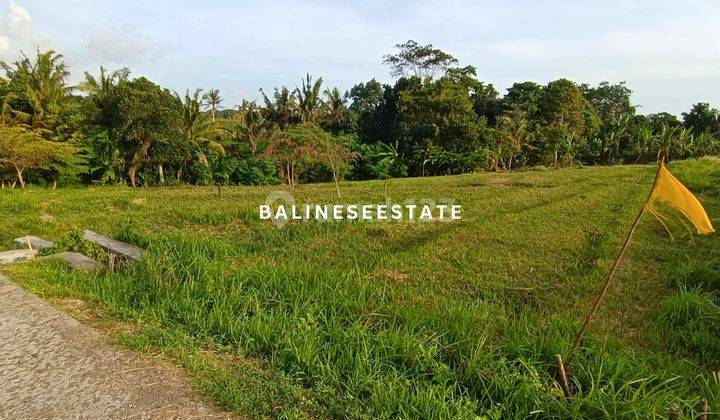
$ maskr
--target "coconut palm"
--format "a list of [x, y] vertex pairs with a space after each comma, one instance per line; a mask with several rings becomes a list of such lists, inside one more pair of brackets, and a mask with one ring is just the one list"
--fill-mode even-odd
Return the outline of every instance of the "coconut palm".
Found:
[[96, 123], [102, 126], [107, 130], [108, 138], [112, 138], [112, 128], [116, 124], [117, 100], [113, 95], [114, 89], [120, 82], [127, 81], [130, 73], [128, 68], [122, 68], [109, 73], [102, 65], [98, 77], [96, 77], [87, 72], [84, 73], [85, 77], [84, 81], [80, 83], [78, 87], [89, 94], [89, 97], [95, 107], [96, 111], [93, 117]]
[[18, 95], [11, 91], [10, 91], [4, 95], [0, 104], [0, 124], [10, 124], [15, 122], [22, 123], [27, 123], [30, 117], [30, 114], [17, 110], [12, 107], [13, 102], [19, 99]]
[[215, 89], [211, 89], [202, 95], [202, 103], [205, 107], [205, 108], [210, 110], [213, 124], [216, 120], [215, 114], [219, 107], [222, 101], [221, 96], [220, 98], [219, 90]]
[[120, 179], [126, 162], [121, 158], [118, 148], [117, 127], [119, 123], [118, 104], [119, 99], [116, 93], [116, 89], [121, 82], [127, 81], [130, 73], [126, 67], [110, 72], [105, 68], [101, 66], [97, 77], [85, 71], [85, 79], [78, 85], [79, 89], [88, 93], [88, 98], [93, 106], [91, 121], [104, 129], [107, 138], [107, 142], [95, 141], [90, 145], [94, 152], [90, 162], [92, 175], [104, 183], [114, 183]]
[[275, 88], [274, 93], [272, 98], [268, 97], [261, 88], [260, 92], [263, 96], [264, 103], [263, 116], [267, 121], [278, 126], [280, 130], [285, 130], [288, 124], [294, 120], [297, 113], [297, 99], [294, 92], [292, 92], [284, 85], [281, 89]]
[[258, 141], [267, 134], [267, 123], [260, 109], [255, 102], [244, 102], [239, 107], [238, 111], [233, 115], [232, 122], [233, 123], [231, 131], [234, 138], [248, 142], [252, 154], [255, 155]]
[[198, 89], [191, 94], [187, 90], [183, 99], [175, 92], [175, 96], [182, 105], [182, 130], [183, 138], [193, 147], [199, 151], [198, 158], [201, 163], [207, 166], [208, 162], [203, 147], [204, 146], [214, 149], [223, 154], [225, 153], [224, 146], [217, 140], [227, 134], [227, 131], [215, 126], [214, 120], [210, 122], [207, 118], [207, 114], [201, 112], [201, 102], [200, 95], [202, 91]]
[[78, 87], [82, 90], [94, 95], [99, 95], [108, 96], [111, 92], [112, 88], [117, 85], [120, 81], [126, 81], [130, 74], [129, 68], [122, 68], [109, 73], [105, 67], [101, 66], [99, 75], [97, 78], [86, 71], [84, 74], [85, 79]]
[[345, 99], [337, 88], [326, 89], [323, 94], [324, 98], [325, 98], [322, 105], [323, 111], [322, 121], [323, 119], [323, 125], [335, 132], [338, 132], [337, 128], [341, 122], [344, 116], [346, 110]]
[[321, 92], [323, 79], [319, 78], [313, 84], [312, 77], [308, 74], [306, 74], [306, 78], [302, 80], [302, 84], [300, 88], [296, 88], [295, 92], [298, 99], [298, 106], [301, 122], [317, 122], [322, 105]]
[[34, 62], [23, 53], [23, 58], [11, 64], [0, 62], [0, 66], [5, 70], [8, 79], [18, 81], [20, 86], [25, 86], [24, 96], [30, 123], [33, 128], [51, 128], [55, 123], [64, 103], [73, 87], [67, 85], [67, 79], [71, 73], [63, 61], [63, 56], [51, 50], [41, 53], [38, 48]]

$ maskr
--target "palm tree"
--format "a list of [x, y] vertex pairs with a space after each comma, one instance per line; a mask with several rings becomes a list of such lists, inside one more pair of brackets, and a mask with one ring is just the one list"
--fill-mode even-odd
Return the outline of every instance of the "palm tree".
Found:
[[19, 80], [20, 84], [25, 86], [25, 95], [29, 112], [29, 120], [33, 128], [51, 128], [56, 123], [57, 115], [61, 112], [62, 106], [73, 88], [65, 83], [70, 75], [69, 69], [62, 60], [63, 56], [51, 50], [41, 53], [38, 48], [34, 62], [23, 54], [23, 58], [10, 65], [4, 62], [0, 62], [0, 66], [5, 70], [9, 80]]
[[232, 131], [234, 137], [238, 137], [242, 140], [246, 140], [249, 144], [251, 152], [254, 156], [256, 152], [258, 140], [265, 136], [267, 129], [267, 123], [260, 109], [255, 102], [244, 102], [239, 107], [238, 112], [234, 114], [232, 120], [234, 124]]
[[263, 117], [268, 121], [278, 126], [281, 131], [285, 129], [288, 124], [296, 117], [297, 103], [295, 93], [290, 91], [287, 87], [283, 86], [281, 89], [275, 88], [272, 100], [270, 99], [261, 88], [260, 92], [263, 96], [265, 106], [263, 110]]
[[13, 102], [19, 99], [18, 95], [11, 91], [9, 91], [4, 95], [0, 104], [0, 124], [9, 124], [15, 122], [26, 123], [31, 116], [27, 113], [15, 109], [11, 106]]
[[322, 104], [323, 111], [323, 121], [324, 125], [330, 128], [334, 132], [338, 132], [337, 128], [342, 120], [346, 110], [345, 99], [337, 88], [326, 89], [323, 94], [325, 98]]
[[225, 153], [224, 147], [217, 139], [222, 136], [228, 134], [225, 130], [215, 127], [214, 121], [208, 121], [205, 113], [201, 112], [201, 102], [200, 98], [201, 90], [197, 89], [191, 94], [187, 90], [183, 99], [175, 92], [175, 96], [182, 105], [182, 134], [184, 139], [192, 146], [199, 151], [198, 158], [201, 163], [207, 166], [208, 162], [205, 154], [203, 150], [204, 145], [214, 149], [223, 154]]
[[202, 101], [206, 109], [208, 109], [211, 111], [212, 121], [214, 123], [216, 119], [215, 117], [215, 113], [219, 107], [222, 101], [220, 97], [219, 90], [215, 89], [210, 89], [209, 91], [202, 95]]
[[301, 88], [296, 88], [295, 92], [298, 99], [298, 106], [301, 122], [316, 122], [322, 105], [321, 94], [322, 83], [323, 79], [319, 78], [313, 84], [312, 77], [308, 74], [306, 74], [306, 78], [301, 81], [302, 83]]
[[97, 78], [86, 71], [84, 74], [86, 79], [79, 85], [79, 88], [93, 95], [101, 95], [106, 96], [110, 94], [113, 87], [117, 85], [120, 81], [125, 81], [128, 79], [130, 72], [128, 68], [122, 68], [109, 73], [108, 70], [101, 65], [99, 77]]
[[98, 77], [96, 77], [85, 71], [85, 80], [78, 85], [79, 89], [85, 91], [94, 107], [93, 113], [91, 117], [92, 122], [104, 128], [107, 136], [107, 145], [95, 142], [93, 145], [96, 151], [92, 164], [92, 172], [100, 178], [103, 183], [115, 182], [119, 176], [125, 163], [119, 156], [116, 128], [118, 123], [118, 98], [114, 95], [115, 89], [120, 83], [127, 81], [130, 73], [128, 68], [122, 68], [109, 73], [102, 65]]
[[534, 137], [532, 133], [528, 129], [528, 124], [525, 111], [514, 109], [501, 117], [498, 126], [499, 130], [500, 140], [507, 146], [503, 148], [507, 154], [508, 159], [507, 164], [507, 169], [512, 171], [512, 165], [514, 157], [520, 152], [522, 148], [530, 145]]

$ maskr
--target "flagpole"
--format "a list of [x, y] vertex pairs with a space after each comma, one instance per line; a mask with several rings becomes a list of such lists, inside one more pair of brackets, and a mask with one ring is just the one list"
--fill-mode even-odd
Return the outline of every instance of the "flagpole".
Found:
[[595, 301], [591, 310], [588, 314], [582, 326], [575, 337], [566, 365], [566, 369], [569, 369], [581, 340], [589, 325], [596, 313], [609, 287], [609, 286], [617, 271], [621, 261], [628, 247], [630, 241], [642, 216], [645, 212], [647, 204], [651, 200], [653, 192], [657, 184], [661, 168], [664, 161], [664, 156], [658, 163], [658, 167], [652, 187], [641, 209], [636, 216], [632, 223], [619, 252], [616, 256], [611, 267], [606, 277], [601, 293]]

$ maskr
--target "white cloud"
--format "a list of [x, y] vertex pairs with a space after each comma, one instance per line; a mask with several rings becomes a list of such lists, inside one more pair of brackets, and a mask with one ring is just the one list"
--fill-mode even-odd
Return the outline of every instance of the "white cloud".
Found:
[[90, 35], [85, 47], [91, 61], [110, 64], [121, 65], [128, 65], [138, 63], [146, 62], [158, 53], [152, 42], [149, 38], [142, 34], [133, 26], [126, 24], [122, 24], [95, 31]]
[[13, 1], [11, 0], [9, 6], [8, 20], [20, 24], [32, 21], [31, 20], [30, 14], [22, 7], [18, 5]]
[[48, 49], [53, 47], [55, 43], [52, 37], [41, 31], [34, 26], [29, 12], [23, 7], [11, 0], [7, 11], [0, 19], [0, 59], [5, 60], [12, 60], [16, 59], [21, 51], [26, 52], [30, 52], [38, 47], [42, 49]]

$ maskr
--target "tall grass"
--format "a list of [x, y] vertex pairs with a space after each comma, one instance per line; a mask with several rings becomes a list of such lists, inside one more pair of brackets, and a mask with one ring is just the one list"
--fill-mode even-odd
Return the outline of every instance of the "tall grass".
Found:
[[[139, 349], [167, 352], [189, 370], [205, 393], [225, 406], [251, 416], [294, 417], [420, 418], [562, 418], [575, 417], [644, 418], [665, 416], [673, 405], [685, 416], [694, 416], [699, 397], [709, 398], [717, 411], [720, 386], [716, 372], [719, 339], [716, 264], [703, 256], [719, 243], [716, 238], [699, 238], [690, 245], [665, 239], [661, 228], [646, 222], [616, 287], [622, 292], [612, 294], [570, 372], [577, 397], [567, 401], [555, 381], [554, 353], [567, 354], [576, 323], [594, 294], [625, 227], [618, 219], [629, 218], [644, 194], [644, 184], [620, 183], [630, 176], [651, 179], [649, 168], [538, 172], [506, 176], [519, 177], [517, 186], [487, 186], [484, 175], [405, 181], [405, 194], [424, 194], [444, 183], [465, 202], [466, 222], [457, 225], [297, 224], [278, 231], [254, 221], [246, 209], [225, 211], [220, 203], [192, 212], [192, 205], [180, 201], [154, 223], [150, 210], [128, 207], [139, 219], [116, 221], [111, 233], [121, 239], [148, 247], [147, 258], [116, 273], [85, 274], [68, 272], [52, 261], [19, 267], [12, 274], [32, 290], [49, 295], [78, 296], [101, 305], [109, 317], [137, 322], [143, 328], [123, 341]], [[707, 174], [706, 162], [684, 163], [687, 178]], [[369, 183], [352, 184], [358, 198], [373, 194], [363, 190]], [[718, 195], [708, 194], [709, 209], [719, 210]], [[619, 182], [615, 188], [597, 176], [604, 173]], [[166, 218], [174, 229], [151, 228]], [[219, 356], [222, 362], [198, 354], [202, 349]], [[245, 370], [264, 380], [249, 382]], [[582, 209], [585, 220], [578, 219], [577, 208]], [[228, 225], [231, 233], [217, 229]]]

